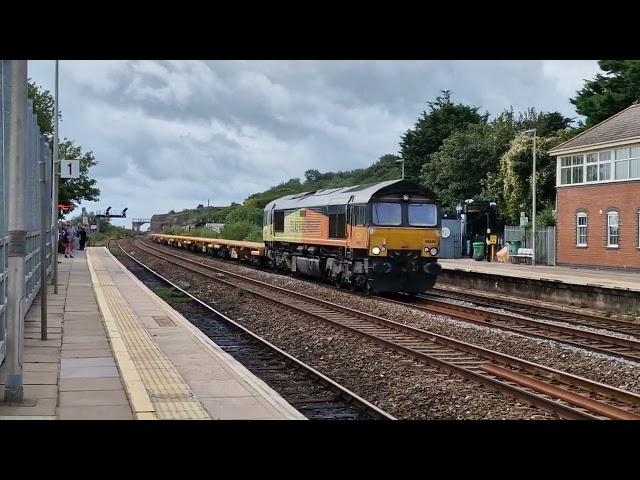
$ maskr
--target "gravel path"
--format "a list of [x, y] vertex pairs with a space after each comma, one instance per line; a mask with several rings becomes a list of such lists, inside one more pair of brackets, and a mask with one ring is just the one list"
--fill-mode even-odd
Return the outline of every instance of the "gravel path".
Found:
[[538, 408], [521, 403], [516, 398], [481, 386], [450, 372], [438, 369], [385, 349], [356, 335], [318, 321], [304, 314], [285, 310], [251, 294], [175, 268], [165, 262], [138, 250], [127, 248], [129, 252], [175, 282], [179, 282], [191, 293], [207, 301], [220, 311], [331, 378], [400, 419], [550, 419], [554, 416]]

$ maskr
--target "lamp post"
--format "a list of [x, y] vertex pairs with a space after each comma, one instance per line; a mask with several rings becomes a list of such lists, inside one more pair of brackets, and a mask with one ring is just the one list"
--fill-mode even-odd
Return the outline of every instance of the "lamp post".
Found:
[[52, 217], [52, 221], [54, 228], [54, 233], [52, 241], [52, 265], [53, 269], [52, 276], [52, 281], [54, 288], [54, 294], [58, 294], [58, 246], [59, 240], [58, 221], [59, 211], [58, 207], [59, 193], [59, 148], [58, 125], [58, 106], [59, 94], [58, 89], [59, 67], [59, 60], [55, 61], [55, 86], [54, 109], [53, 163], [52, 173], [53, 171], [53, 205], [54, 211]]
[[536, 143], [537, 129], [533, 128], [524, 132], [524, 133], [533, 135], [533, 162], [532, 185], [532, 266], [535, 266], [536, 246]]
[[402, 163], [402, 175], [401, 179], [404, 180], [405, 176], [405, 161], [403, 158], [401, 159], [396, 160], [397, 163]]
[[464, 207], [462, 207], [459, 202], [456, 207], [457, 217], [457, 218], [460, 223], [460, 253], [462, 256], [463, 244], [464, 241], [462, 224], [461, 213]]

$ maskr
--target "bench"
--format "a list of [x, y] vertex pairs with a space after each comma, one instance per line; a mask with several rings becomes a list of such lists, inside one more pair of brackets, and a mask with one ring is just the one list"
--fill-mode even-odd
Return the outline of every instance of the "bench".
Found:
[[510, 256], [512, 264], [513, 263], [520, 263], [522, 259], [526, 263], [533, 258], [533, 249], [525, 248], [519, 248], [517, 252], [517, 254], [513, 255]]

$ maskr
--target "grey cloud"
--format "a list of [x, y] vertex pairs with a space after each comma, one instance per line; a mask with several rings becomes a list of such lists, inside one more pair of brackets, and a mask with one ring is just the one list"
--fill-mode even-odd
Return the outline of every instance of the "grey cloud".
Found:
[[[454, 100], [469, 103], [495, 114], [512, 105], [516, 110], [532, 106], [544, 110], [558, 110], [568, 116], [576, 116], [568, 98], [580, 85], [582, 78], [592, 76], [597, 70], [596, 62], [488, 61], [245, 61], [79, 62], [61, 63], [61, 107], [64, 117], [61, 134], [73, 138], [85, 148], [94, 151], [100, 164], [93, 170], [102, 191], [103, 204], [129, 200], [132, 216], [148, 216], [155, 212], [191, 207], [209, 198], [217, 204], [243, 200], [250, 194], [292, 177], [300, 177], [306, 169], [343, 170], [367, 166], [383, 154], [397, 152], [400, 136], [443, 88], [454, 91]], [[51, 62], [31, 62], [33, 79], [51, 89]]]

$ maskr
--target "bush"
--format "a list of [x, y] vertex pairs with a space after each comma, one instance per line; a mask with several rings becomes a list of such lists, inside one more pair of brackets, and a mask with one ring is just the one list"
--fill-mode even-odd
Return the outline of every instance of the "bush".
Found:
[[169, 235], [183, 235], [187, 234], [187, 230], [180, 226], [172, 226], [163, 230], [163, 233]]
[[246, 221], [241, 222], [229, 223], [224, 226], [220, 233], [220, 237], [225, 239], [232, 240], [244, 240], [251, 234], [255, 231], [256, 226]]

